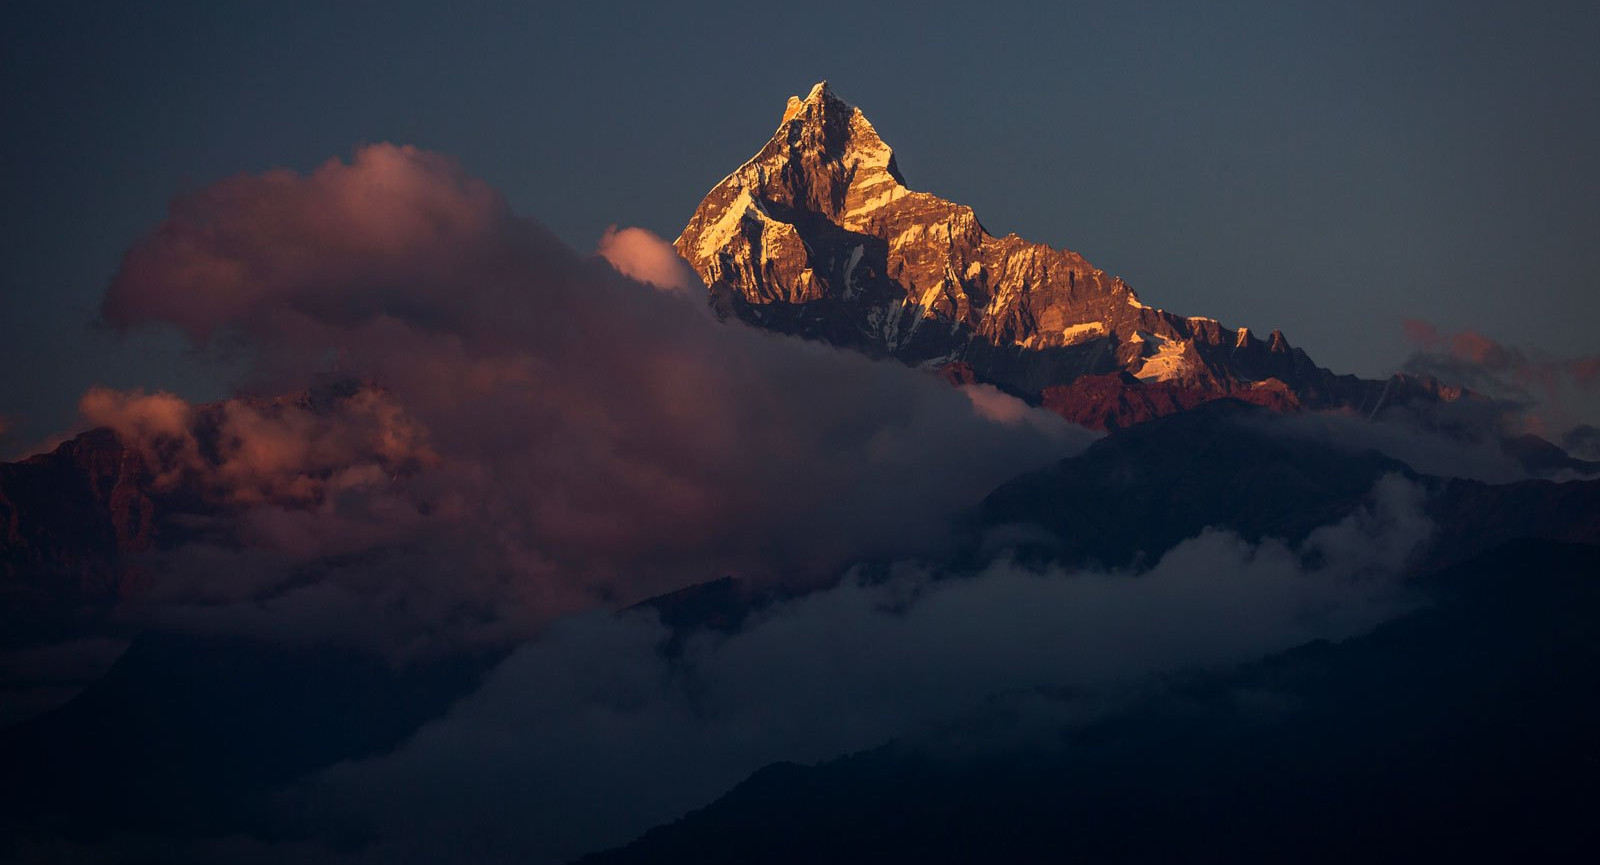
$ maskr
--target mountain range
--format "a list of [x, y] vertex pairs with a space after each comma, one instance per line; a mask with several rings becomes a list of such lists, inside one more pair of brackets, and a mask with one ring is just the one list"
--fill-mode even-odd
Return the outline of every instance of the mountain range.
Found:
[[1384, 381], [1366, 380], [1321, 368], [1276, 329], [1264, 337], [1205, 317], [1177, 315], [1144, 303], [1127, 283], [1094, 267], [1076, 252], [987, 232], [972, 208], [909, 188], [890, 149], [861, 110], [841, 100], [821, 81], [803, 98], [791, 96], [777, 131], [756, 155], [714, 186], [692, 215], [674, 246], [707, 285], [717, 312], [761, 327], [945, 372], [955, 380], [988, 383], [1051, 409], [1072, 421], [1095, 428], [1121, 427], [1225, 396], [1280, 409], [1345, 409], [1371, 415], [1389, 404], [1457, 399], [1461, 390], [1399, 373]]
[[[751, 327], [925, 370], [958, 386], [987, 385], [1104, 434], [1086, 448], [1006, 480], [966, 507], [932, 557], [912, 563], [930, 576], [886, 614], [897, 617], [940, 586], [981, 581], [996, 567], [1056, 580], [1142, 581], [1169, 555], [1211, 538], [1246, 563], [1269, 559], [1302, 576], [1343, 555], [1368, 554], [1390, 492], [1417, 500], [1394, 563], [1405, 610], [1376, 629], [1256, 657], [1249, 663], [1144, 680], [1022, 751], [976, 747], [973, 729], [927, 731], [813, 765], [772, 764], [698, 810], [586, 860], [595, 863], [700, 861], [1147, 861], [1387, 860], [1438, 853], [1554, 856], [1594, 835], [1578, 822], [1597, 800], [1582, 768], [1593, 761], [1600, 659], [1586, 623], [1599, 610], [1594, 573], [1600, 542], [1600, 469], [1535, 436], [1506, 437], [1489, 401], [1452, 384], [1402, 373], [1375, 381], [1325, 370], [1276, 330], [1266, 335], [1156, 308], [1074, 252], [987, 232], [972, 209], [910, 188], [872, 123], [822, 83], [788, 101], [772, 139], [707, 194], [672, 245], [707, 287], [707, 302], [729, 327]], [[117, 831], [301, 841], [328, 831], [337, 851], [358, 851], [370, 827], [334, 829], [282, 803], [318, 772], [397, 751], [493, 699], [473, 697], [533, 645], [481, 644], [398, 660], [353, 645], [285, 644], [251, 633], [198, 632], [129, 614], [162, 585], [163, 554], [190, 546], [236, 554], [266, 525], [292, 537], [337, 508], [344, 459], [360, 462], [360, 484], [423, 480], [440, 459], [421, 436], [396, 448], [387, 425], [304, 462], [307, 482], [222, 495], [204, 479], [225, 467], [229, 418], [266, 419], [314, 439], [345, 417], [402, 410], [376, 381], [339, 379], [272, 399], [239, 397], [184, 413], [180, 430], [140, 441], [100, 427], [0, 470], [0, 659], [83, 640], [120, 639], [131, 647], [75, 696], [0, 731], [0, 857], [21, 837], [98, 841]], [[725, 573], [618, 611], [609, 622], [646, 615], [668, 636], [643, 646], [700, 700], [694, 664], [723, 642], [778, 620], [839, 585], [890, 586], [908, 562], [862, 558], [828, 585], [776, 585]], [[411, 578], [404, 543], [370, 556], [357, 543], [327, 562], [295, 564], [295, 588], [342, 567], [374, 580]], [[993, 696], [970, 721], [974, 729], [1016, 721], [1006, 694]], [[1106, 694], [1039, 688], [1029, 696], [1076, 707]], [[0, 665], [0, 697], [45, 676]], [[601, 729], [638, 707], [621, 701], [587, 717]], [[248, 603], [267, 608], [278, 585], [266, 580]], [[1382, 569], [1362, 558], [1349, 582]], [[378, 494], [360, 507], [396, 507]], [[453, 507], [443, 493], [425, 507]]]

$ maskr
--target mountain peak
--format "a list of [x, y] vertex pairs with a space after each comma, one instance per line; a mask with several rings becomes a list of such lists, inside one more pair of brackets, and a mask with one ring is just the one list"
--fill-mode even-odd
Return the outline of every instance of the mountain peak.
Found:
[[987, 233], [971, 208], [906, 186], [891, 151], [861, 110], [842, 100], [822, 80], [803, 97], [790, 96], [778, 128], [758, 153], [711, 189], [674, 245], [709, 287], [713, 307], [752, 324], [930, 368], [961, 367], [974, 378], [1036, 401], [1087, 400], [1114, 413], [1154, 415], [1223, 395], [1276, 405], [1364, 405], [1383, 389], [1383, 383], [1341, 379], [1317, 367], [1276, 331], [1268, 342], [1205, 317], [1184, 318], [1142, 303], [1125, 283], [1104, 273], [1070, 250]]
[[914, 194], [903, 185], [891, 151], [861, 111], [835, 95], [825, 80], [814, 85], [804, 99], [791, 95], [777, 130], [757, 154], [720, 182], [708, 195], [676, 244], [690, 262], [705, 260], [737, 238], [770, 252], [799, 241], [793, 221], [818, 217], [838, 227], [854, 231], [886, 205]]
[[819, 118], [829, 109], [849, 115], [855, 112], [855, 107], [837, 97], [831, 90], [826, 80], [822, 80], [813, 86], [805, 97], [790, 96], [788, 100], [780, 126], [787, 123], [810, 107], [815, 109], [811, 116]]

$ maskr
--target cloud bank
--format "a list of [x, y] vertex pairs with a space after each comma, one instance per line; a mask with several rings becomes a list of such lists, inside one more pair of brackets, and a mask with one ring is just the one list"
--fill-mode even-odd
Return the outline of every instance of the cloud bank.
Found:
[[1167, 671], [1239, 662], [1310, 640], [1359, 633], [1410, 602], [1396, 576], [1430, 534], [1421, 488], [1394, 475], [1381, 479], [1365, 509], [1312, 533], [1298, 549], [1273, 540], [1250, 545], [1229, 532], [1210, 530], [1170, 550], [1153, 568], [1140, 574], [1025, 570], [1003, 559], [962, 578], [942, 578], [912, 564], [897, 566], [885, 580], [854, 579], [775, 607], [733, 635], [700, 635], [670, 660], [657, 651], [669, 633], [650, 613], [565, 619], [540, 640], [522, 647], [490, 675], [480, 691], [392, 755], [332, 768], [289, 798], [308, 796], [316, 811], [353, 821], [380, 838], [355, 861], [443, 861], [468, 837], [486, 861], [554, 862], [615, 843], [709, 801], [755, 769], [776, 760], [817, 761], [976, 716], [995, 701], [1042, 707], [1045, 718], [1012, 717], [1024, 737], [1054, 733], [1061, 718], [1092, 711], [1049, 695]]
[[[1079, 450], [1091, 437], [1048, 413], [958, 391], [914, 370], [715, 320], [671, 247], [638, 228], [607, 232], [596, 258], [576, 254], [446, 157], [406, 147], [373, 145], [303, 176], [286, 170], [233, 178], [173, 201], [167, 220], [128, 252], [105, 297], [102, 316], [120, 329], [164, 323], [244, 364], [243, 390], [264, 396], [201, 409], [169, 395], [91, 391], [83, 413], [149, 451], [162, 485], [200, 490], [233, 510], [224, 540], [211, 535], [166, 556], [152, 612], [164, 621], [271, 633], [274, 616], [349, 624], [379, 606], [402, 640], [428, 642], [446, 631], [499, 640], [576, 609], [627, 602], [726, 574], [799, 586], [826, 584], [850, 561], [934, 554], [944, 542], [947, 520], [1008, 477]], [[307, 382], [371, 382], [320, 401]], [[304, 391], [299, 403], [271, 396]]]
[[[486, 644], [515, 648], [475, 693], [392, 754], [328, 768], [280, 795], [284, 815], [315, 813], [335, 840], [299, 824], [284, 842], [242, 837], [197, 842], [189, 858], [243, 861], [477, 861], [554, 862], [620, 841], [707, 801], [773, 760], [812, 761], [993, 716], [994, 704], [1031, 707], [987, 734], [1028, 740], [1096, 707], [1061, 698], [1188, 667], [1230, 664], [1315, 639], [1357, 633], [1411, 602], [1397, 576], [1430, 533], [1419, 486], [1386, 476], [1365, 508], [1291, 546], [1211, 529], [1174, 547], [1142, 573], [1031, 570], [1003, 557], [955, 574], [928, 563], [947, 548], [949, 522], [1004, 480], [1082, 450], [1092, 435], [983, 384], [957, 388], [917, 371], [710, 317], [701, 286], [667, 243], [637, 228], [609, 229], [593, 257], [570, 250], [445, 156], [379, 144], [305, 175], [284, 171], [234, 178], [176, 200], [166, 221], [127, 253], [101, 311], [116, 328], [169, 324], [245, 371], [239, 399], [202, 407], [170, 394], [92, 389], [81, 401], [85, 420], [110, 427], [145, 456], [157, 491], [187, 497], [180, 541], [153, 555], [154, 586], [129, 615], [167, 627], [376, 648], [398, 657]], [[661, 651], [673, 634], [651, 611], [613, 612], [631, 602], [727, 574], [795, 591], [732, 633], [690, 635], [674, 655]], [[1289, 432], [1380, 447], [1432, 472], [1484, 477], [1517, 469], [1468, 447], [1445, 453], [1401, 426], [1324, 418], [1281, 420]], [[151, 855], [184, 860], [173, 839], [156, 839]]]
[[1407, 372], [1429, 375], [1451, 384], [1463, 386], [1484, 395], [1520, 406], [1523, 431], [1560, 441], [1566, 432], [1579, 425], [1600, 420], [1600, 353], [1571, 358], [1556, 357], [1539, 350], [1507, 345], [1471, 329], [1450, 334], [1425, 321], [1413, 319], [1403, 322], [1407, 339], [1418, 349], [1403, 367]]
[[1067, 747], [1059, 733], [1113, 712], [1151, 676], [1243, 662], [1314, 640], [1353, 636], [1417, 603], [1401, 576], [1432, 533], [1421, 486], [1391, 474], [1380, 479], [1362, 509], [1314, 531], [1297, 547], [1270, 538], [1255, 544], [1213, 528], [1172, 548], [1150, 569], [1138, 572], [1033, 570], [1001, 558], [971, 573], [942, 573], [904, 561], [874, 579], [859, 571], [838, 584], [770, 607], [732, 634], [698, 633], [675, 656], [661, 651], [672, 632], [649, 610], [582, 613], [560, 619], [493, 669], [478, 690], [390, 754], [333, 766], [278, 792], [262, 819], [267, 832], [216, 838], [120, 837], [99, 845], [45, 844], [24, 852], [37, 860], [112, 861], [356, 863], [557, 863], [622, 842], [714, 799], [755, 770], [776, 761], [813, 762], [897, 740], [955, 759], [993, 749]]

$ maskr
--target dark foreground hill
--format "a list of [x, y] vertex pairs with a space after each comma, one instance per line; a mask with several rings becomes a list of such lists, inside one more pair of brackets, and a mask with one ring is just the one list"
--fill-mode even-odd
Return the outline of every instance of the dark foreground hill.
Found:
[[1591, 629], [1600, 613], [1600, 547], [1522, 540], [1436, 575], [1427, 586], [1436, 602], [1352, 640], [1310, 644], [1235, 671], [1168, 681], [1120, 711], [1085, 725], [1062, 728], [1045, 741], [980, 756], [942, 752], [936, 743], [903, 743], [809, 767], [770, 765], [716, 802], [621, 849], [587, 857], [583, 865], [651, 863], [1111, 862], [1588, 861], [1600, 836], [1592, 815], [1600, 799], [1600, 646]]

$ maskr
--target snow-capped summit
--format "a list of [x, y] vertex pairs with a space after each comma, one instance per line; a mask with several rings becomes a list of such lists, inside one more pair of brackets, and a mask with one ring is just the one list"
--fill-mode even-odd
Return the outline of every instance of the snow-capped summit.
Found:
[[1367, 382], [1321, 370], [1276, 331], [1268, 342], [1205, 317], [1184, 318], [1142, 303], [1129, 285], [1096, 269], [1077, 253], [986, 231], [971, 208], [908, 187], [892, 151], [861, 110], [838, 98], [823, 80], [802, 97], [790, 96], [771, 140], [706, 195], [675, 244], [710, 288], [712, 304], [721, 312], [773, 330], [812, 338], [999, 386], [1092, 425], [1118, 425], [1224, 395], [1279, 407], [1344, 405], [1371, 410], [1379, 401], [1416, 388], [1416, 382]]

